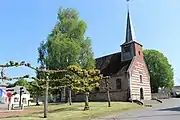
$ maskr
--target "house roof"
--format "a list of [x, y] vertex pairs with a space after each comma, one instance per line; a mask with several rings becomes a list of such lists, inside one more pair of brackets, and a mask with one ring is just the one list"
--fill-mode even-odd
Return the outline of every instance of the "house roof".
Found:
[[26, 94], [30, 94], [29, 91], [27, 91], [26, 87], [22, 86], [17, 86], [10, 88], [6, 88], [6, 91], [12, 91], [18, 93], [16, 94], [20, 94], [20, 87], [23, 87], [23, 91], [25, 91], [22, 93]]
[[0, 87], [7, 87], [8, 85], [6, 83], [2, 82], [0, 82]]
[[96, 60], [96, 68], [98, 68], [104, 76], [119, 76], [124, 72], [126, 72], [129, 67], [130, 64], [132, 60], [122, 61], [121, 60], [121, 52], [117, 52], [117, 53], [112, 54], [98, 58]]

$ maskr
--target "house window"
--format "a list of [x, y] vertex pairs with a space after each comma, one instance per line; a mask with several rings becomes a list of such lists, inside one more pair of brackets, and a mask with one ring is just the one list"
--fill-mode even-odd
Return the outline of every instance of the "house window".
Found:
[[140, 50], [139, 52], [138, 50], [139, 56], [141, 54]]
[[18, 102], [19, 101], [17, 97], [15, 97], [14, 100], [14, 102]]
[[142, 77], [142, 75], [140, 75], [140, 83], [142, 83], [143, 82]]
[[116, 89], [121, 89], [121, 79], [116, 79]]
[[23, 104], [27, 104], [26, 98], [23, 98], [22, 100]]

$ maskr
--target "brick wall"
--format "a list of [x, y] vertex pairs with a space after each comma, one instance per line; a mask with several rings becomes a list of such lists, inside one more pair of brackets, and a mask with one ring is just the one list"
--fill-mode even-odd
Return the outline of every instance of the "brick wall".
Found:
[[[144, 58], [141, 45], [140, 45], [136, 43], [137, 44], [134, 44], [135, 51], [135, 55], [136, 55], [133, 60], [133, 62], [130, 69], [129, 68], [130, 78], [130, 84], [131, 98], [134, 99], [140, 99], [140, 90], [142, 87], [143, 91], [144, 99], [146, 100], [150, 100], [151, 98], [151, 93], [150, 82], [150, 78], [148, 70], [146, 64], [144, 60]], [[140, 80], [140, 76], [142, 76], [142, 83]]]
[[[134, 56], [134, 61], [130, 70], [129, 69], [130, 73], [130, 84], [131, 98], [134, 99], [140, 99], [140, 88], [144, 89], [143, 90], [144, 99], [146, 100], [150, 100], [151, 99], [151, 95], [150, 80], [149, 74], [147, 69], [146, 65], [142, 56], [136, 56], [135, 58]], [[140, 82], [140, 74], [142, 77], [142, 82]]]

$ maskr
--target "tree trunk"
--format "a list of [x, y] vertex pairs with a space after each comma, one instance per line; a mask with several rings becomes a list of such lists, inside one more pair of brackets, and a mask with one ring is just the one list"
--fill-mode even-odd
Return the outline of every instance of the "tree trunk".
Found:
[[[46, 87], [45, 94], [44, 107], [44, 118], [47, 118], [48, 106], [48, 81], [46, 81]], [[47, 80], [50, 80], [48, 78], [47, 76]]]
[[37, 106], [41, 105], [39, 103], [39, 93], [37, 89], [36, 94], [36, 106]]
[[107, 91], [108, 103], [108, 107], [111, 107], [111, 101], [110, 97], [109, 88]]
[[65, 103], [68, 103], [68, 90], [66, 86], [65, 89]]
[[84, 111], [87, 110], [89, 110], [89, 104], [88, 95], [90, 94], [85, 94], [85, 104]]
[[63, 101], [62, 100], [62, 93], [63, 92], [59, 91], [59, 102]]
[[69, 105], [73, 104], [72, 103], [71, 91], [70, 87], [68, 93], [69, 93], [68, 97]]

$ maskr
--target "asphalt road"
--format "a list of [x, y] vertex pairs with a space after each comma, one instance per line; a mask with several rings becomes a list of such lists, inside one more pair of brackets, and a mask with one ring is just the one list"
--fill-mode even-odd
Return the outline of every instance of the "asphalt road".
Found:
[[180, 99], [170, 99], [166, 100], [163, 100], [163, 103], [161, 104], [155, 105], [151, 108], [147, 108], [138, 110], [132, 110], [121, 113], [114, 115], [110, 115], [106, 117], [103, 117], [95, 119], [96, 120], [180, 120]]
[[0, 104], [0, 111], [5, 110], [9, 109], [8, 108], [8, 104]]

